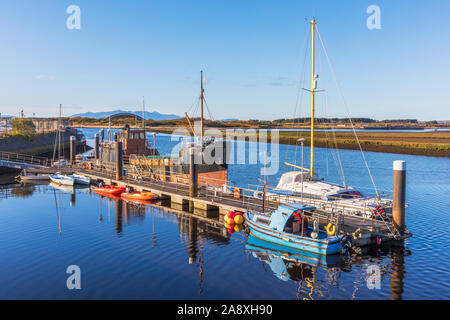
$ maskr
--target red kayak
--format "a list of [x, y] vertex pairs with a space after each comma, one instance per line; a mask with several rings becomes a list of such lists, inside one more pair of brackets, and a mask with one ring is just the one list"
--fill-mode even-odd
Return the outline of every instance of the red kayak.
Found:
[[112, 186], [106, 186], [104, 187], [96, 187], [94, 190], [94, 192], [98, 194], [115, 195], [117, 196], [122, 194], [122, 193], [126, 191], [126, 188], [124, 187]]

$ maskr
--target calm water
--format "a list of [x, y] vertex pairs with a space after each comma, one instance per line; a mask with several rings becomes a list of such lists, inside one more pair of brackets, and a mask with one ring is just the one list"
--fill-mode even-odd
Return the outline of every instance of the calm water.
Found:
[[[377, 185], [381, 189], [388, 191], [392, 188], [392, 160], [403, 159], [407, 161], [407, 225], [414, 237], [406, 241], [404, 248], [368, 248], [363, 256], [335, 257], [320, 261], [320, 265], [308, 263], [308, 256], [291, 261], [282, 259], [276, 250], [261, 242], [247, 244], [247, 236], [241, 231], [230, 235], [218, 222], [199, 220], [187, 214], [176, 214], [148, 206], [141, 207], [98, 196], [85, 189], [76, 189], [73, 196], [70, 191], [56, 189], [48, 185], [41, 185], [0, 189], [0, 299], [26, 298], [77, 299], [154, 298], [188, 299], [450, 299], [449, 273], [450, 265], [450, 199], [450, 159], [366, 152], [366, 157]], [[371, 183], [359, 151], [342, 150], [340, 154], [347, 183], [370, 189]], [[230, 165], [229, 179], [241, 186], [255, 183], [260, 176], [261, 165], [237, 165]], [[332, 152], [317, 148], [317, 162], [320, 167], [320, 175], [328, 180], [340, 182]], [[66, 287], [66, 268], [70, 265], [80, 265], [82, 290], [69, 291]], [[367, 289], [367, 267], [374, 264], [381, 268], [381, 289]], [[157, 144], [162, 153], [169, 152], [176, 143], [166, 135], [157, 135]], [[294, 161], [295, 147], [280, 145], [281, 161]], [[290, 169], [281, 164], [279, 173], [269, 176], [270, 183], [275, 184], [283, 171]], [[245, 143], [247, 153], [259, 154], [258, 145]], [[89, 142], [97, 130], [84, 130]], [[305, 147], [305, 163], [307, 163], [309, 149]], [[301, 157], [297, 149], [297, 164]], [[57, 206], [62, 208], [57, 215]]]

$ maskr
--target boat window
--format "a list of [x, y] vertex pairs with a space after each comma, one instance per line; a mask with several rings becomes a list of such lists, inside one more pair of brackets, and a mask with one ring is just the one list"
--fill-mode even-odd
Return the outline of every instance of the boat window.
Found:
[[141, 139], [145, 139], [145, 133], [143, 132], [141, 132]]
[[346, 199], [350, 199], [361, 198], [364, 196], [358, 191], [347, 191], [331, 196], [329, 196], [330, 199], [337, 198]]
[[270, 221], [262, 218], [257, 217], [256, 220], [257, 223], [266, 224], [264, 225], [269, 225], [270, 223]]

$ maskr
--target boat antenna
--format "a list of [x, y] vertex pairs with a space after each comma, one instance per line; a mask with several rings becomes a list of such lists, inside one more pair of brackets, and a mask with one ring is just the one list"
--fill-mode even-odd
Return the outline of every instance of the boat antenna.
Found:
[[204, 125], [203, 108], [204, 95], [203, 82], [203, 72], [202, 70], [200, 71], [201, 77], [201, 88], [200, 97], [201, 115], [201, 144], [203, 147], [204, 133]]

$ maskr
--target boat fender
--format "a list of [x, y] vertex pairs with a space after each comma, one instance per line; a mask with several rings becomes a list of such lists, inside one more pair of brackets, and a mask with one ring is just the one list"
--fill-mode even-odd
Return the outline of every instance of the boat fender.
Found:
[[331, 223], [329, 223], [326, 227], [327, 234], [330, 236], [331, 236], [335, 235], [336, 231], [336, 226]]
[[316, 220], [314, 220], [313, 224], [313, 228], [314, 232], [316, 232], [317, 234], [318, 228], [318, 221]]

